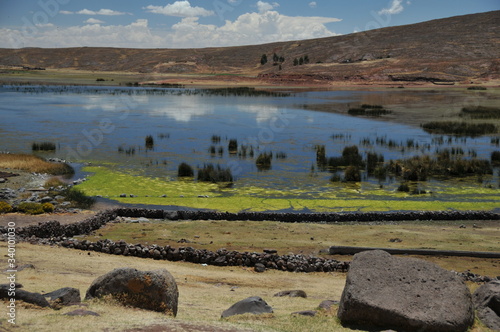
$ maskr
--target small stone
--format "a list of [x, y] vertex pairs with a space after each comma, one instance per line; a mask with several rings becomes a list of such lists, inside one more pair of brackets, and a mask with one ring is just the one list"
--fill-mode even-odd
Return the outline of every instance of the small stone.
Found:
[[256, 265], [255, 263], [254, 270], [255, 272], [262, 273], [266, 271], [266, 267], [262, 264], [261, 263], [257, 263]]
[[303, 311], [293, 312], [292, 315], [299, 315], [303, 316], [314, 317], [317, 313], [316, 311], [312, 310], [307, 310]]

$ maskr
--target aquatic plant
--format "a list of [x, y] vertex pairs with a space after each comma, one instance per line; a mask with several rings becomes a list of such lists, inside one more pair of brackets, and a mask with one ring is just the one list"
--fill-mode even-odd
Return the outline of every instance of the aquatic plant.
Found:
[[220, 143], [221, 139], [221, 136], [219, 135], [214, 134], [213, 136], [212, 134], [211, 140], [213, 144], [216, 144]]
[[382, 154], [378, 154], [373, 152], [369, 152], [367, 155], [367, 162], [366, 160], [367, 167], [367, 171], [369, 175], [372, 175], [377, 167], [384, 162], [384, 157]]
[[184, 162], [182, 162], [178, 167], [178, 177], [193, 177], [194, 175], [194, 171], [192, 167], [191, 166]]
[[488, 123], [469, 123], [465, 122], [443, 121], [444, 122], [437, 121], [433, 121], [420, 125], [424, 130], [430, 133], [439, 134], [456, 135], [469, 136], [473, 137], [497, 133], [499, 129], [494, 124]]
[[46, 141], [47, 142], [39, 142], [41, 143], [33, 142], [32, 145], [32, 151], [55, 151], [56, 149], [56, 145], [55, 143]]
[[231, 154], [236, 154], [238, 151], [238, 144], [237, 139], [230, 139], [228, 145], [228, 152]]
[[256, 160], [256, 165], [259, 171], [269, 170], [271, 168], [271, 164], [273, 155], [272, 152], [262, 152], [264, 153], [260, 153]]
[[149, 135], [147, 137], [146, 135], [145, 142], [145, 146], [147, 150], [149, 150], [153, 149], [154, 145], [154, 140], [153, 136]]
[[376, 105], [362, 104], [361, 107], [351, 108], [349, 108], [348, 113], [349, 115], [358, 116], [380, 116], [392, 113], [392, 111], [386, 109], [382, 106], [380, 105]]
[[233, 177], [230, 168], [223, 168], [219, 165], [215, 166], [212, 164], [204, 164], [203, 168], [198, 168], [198, 175], [197, 177], [198, 181], [207, 182], [219, 183], [220, 182], [233, 182]]
[[496, 165], [500, 164], [500, 151], [493, 151], [491, 154], [491, 162]]
[[318, 168], [322, 170], [326, 168], [327, 164], [326, 150], [325, 145], [315, 145], [316, 155], [316, 163], [318, 167]]
[[361, 172], [358, 166], [348, 166], [345, 170], [344, 177], [344, 181], [349, 182], [360, 182], [361, 180]]
[[500, 108], [498, 107], [473, 106], [468, 106], [470, 107], [463, 107], [461, 111], [460, 116], [467, 116], [473, 119], [496, 119], [500, 118]]

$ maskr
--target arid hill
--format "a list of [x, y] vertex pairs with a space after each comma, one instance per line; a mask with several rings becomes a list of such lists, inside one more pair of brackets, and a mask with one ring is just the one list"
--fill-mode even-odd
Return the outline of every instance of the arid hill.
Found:
[[[500, 11], [495, 11], [430, 21], [411, 25], [385, 28], [335, 37], [247, 46], [218, 48], [188, 49], [137, 49], [84, 47], [52, 49], [38, 48], [10, 49], [0, 49], [0, 66], [24, 66], [34, 68], [47, 68], [150, 73], [193, 74], [232, 74], [258, 77], [270, 81], [364, 81], [466, 81], [472, 79], [500, 79]], [[267, 55], [267, 63], [261, 64], [263, 53]]]

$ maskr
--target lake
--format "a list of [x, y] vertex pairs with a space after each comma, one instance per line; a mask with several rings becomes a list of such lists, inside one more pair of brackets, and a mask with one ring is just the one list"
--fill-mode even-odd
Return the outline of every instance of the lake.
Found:
[[[475, 156], [489, 159], [492, 152], [500, 149], [491, 137], [464, 138], [442, 135], [431, 135], [418, 126], [406, 125], [378, 118], [356, 117], [338, 113], [307, 110], [308, 105], [331, 105], [332, 109], [341, 109], [349, 105], [357, 105], [366, 100], [386, 101], [385, 107], [391, 109], [391, 100], [418, 99], [420, 103], [426, 102], [429, 91], [384, 90], [368, 91], [277, 91], [273, 93], [235, 92], [214, 93], [204, 89], [121, 87], [33, 86], [3, 86], [0, 91], [0, 150], [18, 153], [31, 153], [32, 142], [50, 141], [57, 144], [56, 152], [37, 152], [44, 157], [56, 157], [79, 163], [91, 163], [131, 175], [176, 180], [178, 164], [185, 162], [197, 169], [207, 163], [217, 164], [230, 169], [235, 180], [232, 188], [257, 187], [285, 191], [300, 189], [301, 193], [310, 195], [333, 190], [330, 182], [331, 172], [319, 169], [316, 163], [316, 146], [324, 145], [328, 157], [340, 156], [345, 146], [357, 145], [362, 156], [372, 151], [384, 156], [385, 161], [408, 158], [415, 155], [432, 154], [438, 149], [462, 149], [465, 157]], [[437, 99], [433, 91], [433, 107], [455, 106], [460, 92], [443, 90]], [[257, 168], [255, 159], [262, 152], [272, 152], [274, 157], [270, 169], [264, 171]], [[371, 185], [396, 186], [400, 180], [389, 176], [382, 180], [364, 175], [363, 179]], [[228, 144], [230, 139], [237, 139], [240, 153], [235, 154], [228, 153]], [[498, 169], [494, 175], [485, 179], [485, 183], [493, 184], [498, 189]], [[154, 139], [154, 145], [149, 150], [145, 145], [145, 138], [149, 135]], [[438, 183], [439, 179], [430, 179], [429, 183]], [[396, 108], [403, 106], [393, 103]]]

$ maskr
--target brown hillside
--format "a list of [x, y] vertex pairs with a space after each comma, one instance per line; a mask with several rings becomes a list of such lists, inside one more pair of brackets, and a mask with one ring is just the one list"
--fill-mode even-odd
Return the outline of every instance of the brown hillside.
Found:
[[[0, 66], [19, 66], [100, 71], [118, 71], [150, 73], [198, 74], [221, 73], [256, 76], [273, 81], [298, 80], [303, 78], [323, 80], [342, 80], [411, 81], [415, 80], [432, 81], [461, 81], [474, 78], [500, 79], [500, 10], [431, 21], [417, 24], [386, 28], [353, 34], [326, 38], [236, 47], [193, 49], [135, 49], [86, 47], [54, 49], [35, 48], [15, 49], [0, 49]], [[306, 55], [311, 61], [307, 64], [294, 66], [294, 60]], [[274, 52], [286, 60], [280, 65], [272, 62]], [[264, 65], [259, 64], [263, 53], [267, 55], [268, 63]]]

